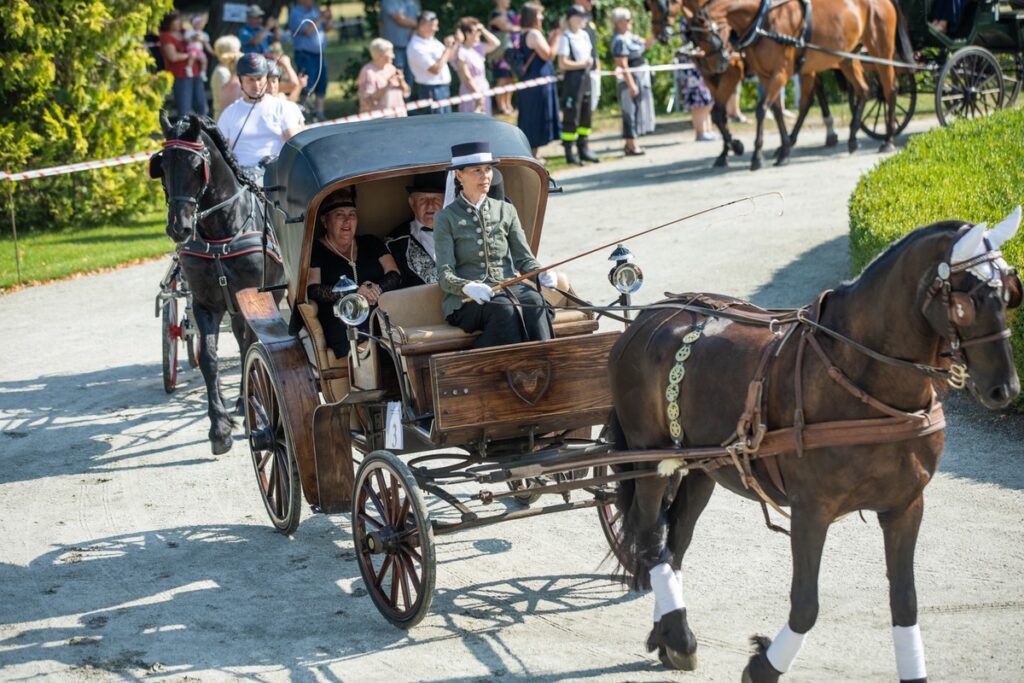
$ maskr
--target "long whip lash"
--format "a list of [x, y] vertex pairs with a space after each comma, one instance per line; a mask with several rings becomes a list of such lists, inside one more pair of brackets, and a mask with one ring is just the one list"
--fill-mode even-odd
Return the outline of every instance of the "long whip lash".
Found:
[[[496, 293], [505, 288], [517, 283], [535, 276], [542, 272], [556, 268], [570, 262], [662, 229], [733, 205], [748, 201], [753, 202], [760, 197], [775, 196], [784, 201], [784, 195], [778, 191], [771, 191], [747, 196], [695, 212], [668, 222], [598, 246], [552, 264], [523, 274], [498, 284], [492, 288], [492, 293]], [[471, 301], [468, 297], [465, 301]]]

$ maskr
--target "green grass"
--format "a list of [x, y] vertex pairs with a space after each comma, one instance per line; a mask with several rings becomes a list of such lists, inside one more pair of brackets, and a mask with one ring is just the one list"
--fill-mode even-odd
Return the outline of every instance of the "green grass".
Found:
[[[34, 284], [132, 263], [160, 256], [171, 251], [174, 247], [165, 233], [166, 217], [165, 212], [155, 212], [111, 226], [72, 229], [54, 232], [31, 231], [19, 234], [18, 244], [21, 256], [21, 279], [24, 284]], [[0, 292], [18, 285], [14, 256], [14, 243], [8, 226], [0, 241]]]
[[[982, 119], [959, 122], [948, 128], [938, 128], [912, 138], [904, 151], [882, 162], [873, 170], [862, 177], [850, 199], [850, 244], [852, 269], [857, 272], [893, 241], [920, 226], [947, 219], [994, 223], [1006, 216], [1024, 197], [1024, 109], [1002, 110]], [[1024, 315], [1017, 312], [1011, 319], [1012, 340], [1018, 373], [1024, 377]], [[1005, 259], [1020, 270], [1024, 270], [1024, 230], [1001, 247]], [[1023, 396], [1016, 405], [1024, 412]]]

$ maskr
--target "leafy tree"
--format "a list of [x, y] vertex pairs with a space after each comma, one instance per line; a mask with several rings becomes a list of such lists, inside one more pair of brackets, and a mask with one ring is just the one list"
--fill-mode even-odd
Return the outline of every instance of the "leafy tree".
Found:
[[[172, 4], [172, 0], [47, 0], [5, 0], [0, 3], [0, 99], [5, 103], [0, 118], [0, 168], [14, 171], [103, 158], [152, 148], [158, 112], [172, 83], [169, 73], [151, 73], [152, 61], [141, 37], [155, 28]], [[19, 224], [34, 227], [87, 223], [120, 217], [152, 206], [160, 195], [159, 186], [146, 177], [144, 164], [137, 164], [16, 183], [16, 198]]]

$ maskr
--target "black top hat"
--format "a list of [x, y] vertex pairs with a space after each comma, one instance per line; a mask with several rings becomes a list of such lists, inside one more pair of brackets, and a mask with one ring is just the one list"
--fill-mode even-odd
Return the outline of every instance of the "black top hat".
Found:
[[446, 174], [442, 171], [425, 173], [414, 176], [413, 183], [405, 188], [409, 194], [420, 192], [425, 193], [438, 193], [442, 194], [445, 192]]
[[345, 207], [356, 207], [356, 190], [355, 186], [349, 186], [336, 191], [329, 196], [324, 202], [321, 207], [320, 215], [324, 216], [334, 209]]
[[451, 147], [452, 160], [451, 165], [452, 170], [465, 168], [470, 166], [483, 165], [492, 165], [496, 163], [491, 153], [490, 146], [488, 142], [472, 142], [458, 144]]

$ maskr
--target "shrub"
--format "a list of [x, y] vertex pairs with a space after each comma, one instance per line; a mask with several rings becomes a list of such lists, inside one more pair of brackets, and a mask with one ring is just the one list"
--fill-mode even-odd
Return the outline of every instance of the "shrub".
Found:
[[[861, 178], [850, 200], [850, 245], [852, 270], [856, 273], [893, 241], [917, 227], [945, 219], [961, 219], [973, 222], [997, 222], [1024, 200], [1024, 110], [1005, 110], [981, 119], [960, 122], [948, 128], [936, 129], [913, 138], [903, 152], [884, 161]], [[1024, 378], [1024, 315], [1016, 312], [1011, 321], [1015, 357], [1019, 374]], [[1024, 272], [1024, 233], [1021, 229], [1016, 237], [1001, 247], [1005, 259]], [[1018, 407], [1024, 409], [1023, 398], [1018, 400]]]
[[[46, 3], [12, 0], [0, 4], [0, 94], [5, 107], [0, 124], [0, 169], [20, 170], [109, 157], [152, 147], [151, 135], [157, 127], [157, 113], [170, 87], [170, 75], [149, 73], [152, 61], [141, 40], [171, 6], [171, 0], [140, 3], [129, 0], [54, 0]], [[44, 225], [58, 227], [122, 217], [151, 206], [159, 196], [159, 185], [146, 179], [144, 163], [19, 183], [15, 185], [19, 224], [30, 228]]]

